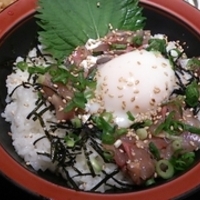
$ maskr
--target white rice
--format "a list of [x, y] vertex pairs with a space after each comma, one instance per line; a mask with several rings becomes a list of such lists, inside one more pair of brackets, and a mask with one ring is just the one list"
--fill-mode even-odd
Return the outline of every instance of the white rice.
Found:
[[[11, 134], [13, 142], [13, 145], [18, 155], [22, 157], [27, 165], [31, 166], [36, 170], [40, 170], [44, 171], [48, 169], [53, 172], [59, 171], [62, 176], [66, 179], [66, 174], [62, 170], [58, 169], [56, 163], [52, 163], [51, 159], [46, 156], [37, 153], [50, 153], [51, 149], [50, 141], [46, 138], [39, 140], [34, 146], [34, 141], [46, 135], [41, 124], [38, 119], [35, 121], [31, 119], [27, 119], [27, 117], [31, 111], [35, 108], [35, 104], [38, 99], [37, 93], [31, 86], [30, 88], [18, 87], [10, 99], [9, 95], [6, 100], [8, 103], [2, 116], [5, 120], [11, 124]], [[89, 190], [101, 181], [105, 176], [102, 172], [98, 172], [96, 177], [88, 176], [78, 176], [78, 173], [72, 168], [68, 167], [66, 169], [69, 174], [77, 184], [81, 190]], [[20, 84], [28, 80], [29, 76], [28, 72], [24, 71], [24, 72], [14, 66], [15, 71], [7, 77], [6, 84], [7, 89], [9, 94]], [[82, 153], [76, 157], [76, 162], [74, 167], [78, 169], [83, 173], [90, 173], [90, 170], [87, 164], [83, 150]], [[49, 126], [48, 121], [52, 121], [56, 122], [56, 118], [52, 112], [48, 110], [48, 111], [43, 114], [43, 119], [48, 130]], [[111, 163], [104, 163], [101, 157], [100, 162], [103, 163], [105, 173], [111, 173], [115, 170], [117, 166]], [[36, 57], [36, 50], [35, 48], [29, 52], [28, 57], [26, 61], [30, 66], [33, 65], [31, 59]], [[88, 140], [87, 147], [89, 151], [93, 151], [89, 158], [95, 158], [99, 156], [97, 152], [91, 147]], [[125, 183], [129, 183], [129, 180], [126, 180], [122, 173], [120, 172], [114, 177], [118, 180]], [[48, 66], [42, 58], [36, 58], [34, 61], [36, 66], [44, 65]], [[53, 133], [60, 137], [64, 137], [65, 133], [65, 129], [60, 129]], [[106, 182], [117, 187], [123, 187], [117, 184], [115, 180], [110, 179]], [[106, 184], [102, 184], [96, 191], [104, 192], [107, 188]], [[168, 43], [167, 52], [176, 47], [174, 42]], [[184, 79], [183, 82], [187, 82], [189, 77], [186, 73], [181, 77]], [[153, 37], [163, 39], [163, 35], [158, 34]], [[15, 64], [18, 62], [22, 61], [25, 59], [18, 57]], [[49, 56], [48, 59], [49, 63], [55, 62]], [[44, 109], [43, 105], [40, 110]], [[41, 49], [41, 46], [38, 47]]]
[[[64, 178], [66, 177], [65, 173], [61, 170], [57, 168], [56, 163], [52, 163], [51, 159], [49, 157], [42, 155], [37, 154], [40, 153], [50, 153], [51, 147], [50, 141], [46, 138], [39, 140], [34, 146], [34, 142], [45, 135], [43, 128], [40, 123], [38, 119], [35, 121], [31, 119], [27, 119], [27, 117], [31, 111], [35, 108], [35, 104], [38, 99], [37, 93], [31, 86], [30, 88], [18, 87], [10, 98], [8, 94], [6, 101], [8, 103], [2, 116], [5, 120], [11, 124], [11, 136], [13, 141], [13, 145], [18, 155], [22, 157], [27, 165], [32, 166], [34, 170], [38, 171], [39, 170], [45, 171], [47, 169], [53, 172], [61, 171], [60, 172]], [[89, 190], [102, 180], [106, 176], [101, 172], [97, 173], [98, 175], [94, 177], [90, 176], [76, 176], [77, 172], [71, 168], [67, 168], [70, 177], [74, 176], [74, 180], [77, 184], [81, 190]], [[9, 94], [20, 84], [28, 81], [29, 75], [26, 71], [22, 71], [13, 66], [14, 72], [7, 77], [6, 84], [7, 89]], [[85, 157], [83, 152], [76, 157], [76, 162], [74, 166], [78, 169], [83, 173], [90, 173]], [[56, 122], [56, 118], [52, 112], [48, 110], [48, 111], [43, 114], [43, 119], [48, 130], [49, 126], [48, 121], [52, 121]], [[104, 169], [107, 173], [111, 173], [116, 169], [116, 165], [111, 163], [103, 163]], [[93, 152], [90, 156], [90, 158], [98, 156], [97, 152], [90, 146], [88, 141], [87, 149]], [[64, 137], [65, 133], [64, 129], [60, 129], [53, 133], [60, 137]], [[104, 192], [107, 189], [105, 185], [101, 185], [96, 191]], [[38, 57], [35, 61], [39, 67], [40, 63], [44, 65], [44, 60]], [[36, 49], [34, 49], [29, 53], [28, 57], [36, 57]], [[124, 180], [122, 173], [119, 173], [115, 176], [117, 180]], [[114, 185], [119, 187], [114, 180], [110, 179], [107, 183]], [[25, 60], [19, 56], [15, 62], [18, 62]], [[32, 61], [31, 63], [28, 58], [26, 61], [31, 65]], [[42, 106], [39, 111], [45, 108]], [[103, 162], [102, 158], [100, 162]]]
[[[44, 136], [44, 132], [38, 120], [35, 121], [26, 119], [29, 113], [33, 110], [35, 106], [35, 102], [37, 101], [37, 94], [32, 88], [26, 89], [23, 87], [19, 87], [13, 94], [11, 100], [8, 96], [7, 101], [8, 103], [2, 116], [4, 117], [6, 121], [11, 123], [11, 130], [13, 142], [13, 146], [14, 146], [17, 153], [23, 158], [27, 164], [31, 165], [35, 170], [41, 170], [45, 171], [46, 169], [55, 170], [55, 164], [52, 163], [50, 159], [44, 156], [41, 156], [36, 153], [39, 151], [50, 152], [50, 144], [48, 139], [44, 139], [38, 142], [35, 146], [33, 145], [34, 141], [43, 136]], [[24, 81], [27, 81], [28, 76], [28, 72], [23, 72], [16, 68], [15, 72], [8, 76], [6, 83], [8, 90], [9, 95], [15, 87], [20, 84]], [[48, 111], [44, 115], [44, 119], [47, 120], [54, 118], [53, 114]], [[9, 102], [12, 100], [11, 104]]]

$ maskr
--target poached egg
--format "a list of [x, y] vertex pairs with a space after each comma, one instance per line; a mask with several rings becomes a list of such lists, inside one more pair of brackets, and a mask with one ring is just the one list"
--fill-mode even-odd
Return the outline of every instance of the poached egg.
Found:
[[129, 120], [127, 112], [130, 112], [134, 117], [136, 121], [143, 121], [147, 119], [151, 119], [152, 116], [156, 114], [158, 109], [161, 104], [169, 100], [169, 98], [175, 86], [175, 73], [168, 59], [164, 58], [159, 52], [148, 51], [144, 50], [135, 50], [119, 56], [111, 60], [104, 64], [98, 66], [96, 76], [97, 86], [95, 92], [95, 98], [88, 101], [87, 106], [88, 112], [92, 114], [104, 112], [112, 112], [114, 121], [120, 128], [128, 128], [133, 122]]

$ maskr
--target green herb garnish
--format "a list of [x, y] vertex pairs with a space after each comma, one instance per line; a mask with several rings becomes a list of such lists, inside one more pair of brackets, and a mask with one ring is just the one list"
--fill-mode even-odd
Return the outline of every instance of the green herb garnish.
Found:
[[[102, 143], [107, 144], [113, 144], [116, 140], [118, 138], [128, 132], [126, 128], [119, 128], [115, 125], [112, 124], [112, 122], [110, 122], [110, 116], [108, 116], [108, 118], [103, 115], [99, 116], [93, 116], [92, 119], [95, 124], [102, 132], [101, 137]], [[108, 114], [109, 113], [105, 114], [108, 115]]]
[[48, 70], [49, 68], [48, 67], [38, 66], [34, 66], [32, 67], [28, 67], [28, 73], [31, 74], [45, 74]]
[[127, 47], [127, 45], [125, 44], [112, 44], [111, 47], [112, 50], [125, 50]]
[[22, 61], [21, 61], [17, 63], [16, 66], [18, 68], [22, 71], [24, 71], [28, 68], [28, 64], [26, 62]]
[[170, 161], [163, 159], [161, 160], [159, 160], [156, 164], [156, 171], [158, 175], [159, 176], [163, 178], [164, 179], [168, 179], [172, 177], [173, 177], [174, 173], [175, 172], [174, 167]]
[[170, 161], [174, 167], [175, 169], [175, 170], [179, 171], [183, 171], [187, 169], [194, 163], [195, 159], [195, 153], [193, 152], [187, 152], [177, 157], [173, 156], [172, 157], [170, 160]]
[[189, 59], [189, 61], [187, 63], [186, 67], [190, 70], [196, 70], [200, 68], [200, 60], [197, 58], [193, 58]]
[[192, 133], [200, 134], [200, 128], [187, 124], [181, 121], [176, 120], [175, 117], [175, 111], [171, 111], [167, 117], [166, 118], [164, 122], [163, 122], [156, 128], [155, 133], [156, 134], [158, 134], [163, 131], [173, 135], [178, 135], [182, 132], [184, 131], [188, 131]]
[[154, 39], [149, 39], [148, 43], [149, 45], [146, 49], [146, 50], [151, 51], [158, 51], [162, 53], [162, 54], [166, 54], [166, 48], [167, 44], [165, 39], [161, 39], [153, 38]]
[[39, 4], [38, 13], [34, 16], [38, 19], [37, 22], [43, 30], [39, 32], [42, 44], [46, 47], [46, 50], [52, 54], [56, 58], [61, 59], [64, 57], [69, 55], [77, 46], [84, 45], [86, 41], [90, 38], [95, 39], [103, 37], [110, 31], [110, 27], [113, 27], [113, 29], [124, 30], [138, 30], [143, 28], [145, 19], [142, 14], [142, 8], [138, 4], [140, 0], [108, 0], [97, 0], [99, 1], [90, 0], [39, 0]]
[[149, 145], [149, 149], [150, 151], [157, 160], [161, 159], [160, 158], [160, 153], [158, 149], [154, 143], [152, 142], [150, 142]]
[[70, 147], [74, 147], [76, 143], [80, 140], [79, 136], [75, 135], [77, 134], [70, 133], [66, 135], [64, 139], [67, 146]]
[[135, 119], [135, 118], [129, 110], [126, 114], [128, 115], [128, 119], [131, 121], [134, 121]]
[[143, 41], [143, 37], [139, 35], [134, 37], [133, 36], [132, 43], [137, 46], [138, 46], [142, 45]]
[[84, 93], [79, 92], [75, 92], [72, 100], [68, 102], [67, 106], [63, 109], [65, 110], [63, 111], [68, 112], [76, 108], [84, 109], [85, 107], [85, 103], [86, 105], [87, 100], [84, 95]]
[[190, 107], [194, 107], [198, 105], [199, 104], [199, 100], [198, 102], [200, 96], [199, 89], [199, 87], [196, 81], [194, 81], [186, 87], [185, 93], [186, 97], [185, 101]]

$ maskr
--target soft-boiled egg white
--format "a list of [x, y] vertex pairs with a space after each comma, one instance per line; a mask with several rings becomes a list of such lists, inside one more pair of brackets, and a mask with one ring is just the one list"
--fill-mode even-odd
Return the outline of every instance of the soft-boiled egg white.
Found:
[[102, 111], [112, 112], [114, 118], [114, 122], [120, 127], [129, 127], [132, 122], [128, 118], [127, 111], [131, 112], [134, 117], [138, 120], [142, 120], [151, 118], [151, 116], [155, 114], [160, 104], [168, 100], [175, 86], [175, 73], [168, 59], [164, 58], [159, 52], [151, 52], [144, 50], [134, 50], [134, 51], [121, 55], [104, 64], [98, 66], [97, 74], [96, 75], [97, 85], [95, 93], [95, 98], [90, 100], [87, 104], [87, 109], [91, 114], [104, 112]]

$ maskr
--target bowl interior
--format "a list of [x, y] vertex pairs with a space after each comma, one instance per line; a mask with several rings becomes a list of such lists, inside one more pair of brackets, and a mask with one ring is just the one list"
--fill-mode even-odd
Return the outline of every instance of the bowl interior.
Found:
[[[0, 112], [2, 113], [5, 107], [5, 99], [7, 94], [5, 84], [6, 77], [12, 70], [12, 64], [18, 56], [25, 56], [30, 49], [37, 43], [37, 35], [38, 27], [35, 21], [34, 16], [30, 16], [12, 29], [9, 34], [4, 37], [0, 43], [0, 98], [1, 102], [0, 107]], [[179, 40], [182, 45], [186, 41], [186, 44], [184, 45], [186, 53], [190, 57], [196, 56], [200, 55], [200, 39], [197, 33], [191, 30], [190, 27], [177, 19], [162, 11], [158, 10], [144, 4], [144, 8], [143, 12], [147, 19], [147, 21], [145, 29], [148, 29], [152, 31], [152, 34], [163, 33], [169, 36], [169, 40]], [[22, 159], [15, 152], [13, 147], [11, 138], [8, 134], [10, 125], [4, 121], [5, 120], [0, 116], [0, 128], [1, 126], [0, 142], [1, 146], [5, 149], [10, 156], [32, 173], [34, 173], [43, 178], [47, 180], [55, 183], [61, 185], [65, 185], [65, 181], [61, 178], [54, 175], [49, 172], [42, 172], [40, 171], [36, 172], [30, 167], [26, 166]], [[200, 159], [200, 153], [198, 150], [197, 155], [197, 159], [195, 164], [197, 164]], [[144, 188], [136, 188], [136, 190], [140, 190]], [[162, 181], [157, 184], [163, 184], [164, 182]]]

